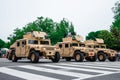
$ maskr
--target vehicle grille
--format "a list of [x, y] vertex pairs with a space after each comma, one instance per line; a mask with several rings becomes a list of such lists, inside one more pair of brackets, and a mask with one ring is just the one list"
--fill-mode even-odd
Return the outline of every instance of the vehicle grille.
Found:
[[89, 52], [94, 52], [94, 50], [89, 50]]
[[52, 47], [46, 47], [46, 50], [54, 50], [54, 48]]
[[114, 53], [114, 51], [111, 51], [111, 53]]

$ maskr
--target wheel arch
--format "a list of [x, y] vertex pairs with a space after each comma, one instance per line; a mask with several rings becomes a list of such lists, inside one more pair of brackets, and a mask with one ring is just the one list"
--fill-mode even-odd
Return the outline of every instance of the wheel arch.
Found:
[[77, 49], [77, 50], [74, 51], [73, 56], [73, 58], [76, 52], [84, 53], [82, 54], [85, 55], [84, 52], [81, 52], [81, 51]]
[[107, 56], [108, 56], [107, 53], [106, 53], [103, 51], [98, 51], [98, 53], [96, 54], [103, 53]]

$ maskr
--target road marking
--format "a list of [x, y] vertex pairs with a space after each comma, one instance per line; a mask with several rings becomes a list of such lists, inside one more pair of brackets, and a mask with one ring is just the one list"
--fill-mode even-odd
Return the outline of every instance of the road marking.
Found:
[[[102, 76], [100, 77], [107, 75], [114, 74], [112, 73], [107, 73], [109, 74], [105, 74], [93, 75], [95, 76], [89, 77], [89, 78], [93, 78], [93, 80], [95, 79], [92, 77], [97, 77]], [[72, 80], [80, 80], [89, 79], [87, 78], [81, 79], [79, 78], [74, 79]], [[120, 72], [113, 72], [116, 73], [120, 73]]]
[[[107, 67], [120, 68], [119, 65], [120, 67], [120, 65], [110, 64], [108, 63], [104, 64], [106, 63], [102, 64], [99, 64], [95, 62], [91, 63], [93, 62], [90, 63], [69, 63], [72, 65], [77, 64], [75, 65], [80, 65], [93, 66], [106, 67]], [[119, 64], [120, 64], [120, 63], [116, 63]]]
[[59, 70], [48, 69], [40, 67], [37, 67], [28, 65], [26, 66], [18, 66], [20, 67], [28, 69], [30, 69], [34, 70], [47, 72], [52, 73], [63, 75], [76, 77], [80, 77], [80, 79], [89, 78], [87, 77], [92, 77], [94, 75], [84, 74], [80, 73], [70, 72]]
[[[61, 75], [61, 77], [65, 77], [63, 76], [68, 77], [70, 78], [68, 79], [71, 79], [69, 76], [73, 77], [75, 78], [72, 78], [74, 80], [80, 80], [90, 78], [101, 76], [107, 75], [115, 73], [120, 73], [120, 69], [119, 68], [120, 64], [118, 64], [118, 62], [114, 64], [113, 62], [107, 62], [109, 63], [103, 62], [104, 63], [98, 62], [100, 63], [96, 62], [90, 62], [80, 63], [74, 62], [71, 62], [67, 63], [62, 63], [48, 64], [44, 64], [28, 65], [17, 65], [17, 67], [19, 67], [15, 69], [14, 68], [15, 66], [11, 66], [14, 67], [12, 68], [6, 67], [2, 67], [0, 68], [0, 72], [10, 75], [20, 78], [22, 78], [28, 80], [41, 80], [39, 79], [44, 80], [59, 80], [61, 79], [56, 77], [54, 78], [53, 76], [49, 77], [46, 75], [48, 74], [42, 75], [43, 74], [39, 75], [40, 70], [42, 72], [47, 72], [45, 73], [52, 74]], [[21, 71], [17, 69], [20, 68], [31, 70], [35, 70], [32, 72], [22, 71]], [[93, 76], [90, 72], [96, 73], [100, 73], [98, 74], [94, 74]], [[38, 74], [34, 74], [36, 73], [34, 71], [39, 71]], [[74, 72], [73, 70], [80, 71], [78, 72]], [[82, 71], [86, 71], [85, 73]], [[59, 68], [56, 70], [54, 69]], [[52, 68], [49, 68], [50, 67]], [[99, 70], [100, 69], [102, 70]]]
[[74, 64], [75, 65], [65, 64], [57, 64], [60, 65], [67, 66], [80, 67], [90, 68], [94, 68], [99, 70], [100, 69], [113, 70], [120, 71], [120, 69], [110, 68], [104, 67], [92, 66], [88, 65], [90, 66], [86, 65], [81, 65], [81, 66]]
[[46, 79], [53, 80], [60, 80], [58, 79], [48, 77], [35, 74], [21, 71], [7, 68], [3, 67], [1, 67], [0, 70], [0, 72], [10, 75], [21, 78], [28, 80], [48, 80]]
[[104, 74], [113, 73], [109, 71], [96, 70], [92, 69], [88, 69], [80, 68], [68, 67], [64, 66], [63, 68], [63, 66], [59, 66], [55, 65], [45, 64], [44, 66], [56, 67], [59, 68], [68, 69], [79, 70], [91, 72], [103, 73]]

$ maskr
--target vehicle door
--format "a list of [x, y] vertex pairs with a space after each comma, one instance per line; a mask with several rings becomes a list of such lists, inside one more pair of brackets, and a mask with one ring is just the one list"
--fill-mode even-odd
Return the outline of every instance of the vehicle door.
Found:
[[68, 43], [64, 43], [64, 47], [63, 45], [64, 49], [64, 56], [69, 57], [70, 55], [70, 44]]
[[21, 44], [20, 46], [21, 41], [17, 41], [16, 44], [16, 48], [15, 53], [17, 57], [22, 56], [20, 55], [21, 53]]
[[70, 43], [69, 52], [70, 56], [73, 56], [75, 49], [73, 48], [78, 47], [79, 47], [79, 44], [77, 43]]
[[22, 40], [21, 43], [21, 56], [24, 57], [25, 57], [26, 53], [26, 40]]

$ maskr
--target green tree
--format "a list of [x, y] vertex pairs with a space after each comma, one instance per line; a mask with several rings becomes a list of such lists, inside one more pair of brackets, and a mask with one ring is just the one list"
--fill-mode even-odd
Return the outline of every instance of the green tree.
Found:
[[88, 36], [86, 36], [86, 40], [91, 40], [89, 39], [94, 40], [97, 38], [100, 38], [104, 40], [104, 42], [107, 46], [109, 48], [113, 48], [113, 37], [111, 33], [112, 32], [110, 32], [106, 30], [98, 30], [100, 31], [92, 32], [88, 33]]
[[86, 36], [86, 40], [91, 40], [89, 39], [94, 40], [95, 40], [95, 39], [100, 37], [98, 36], [100, 32], [101, 31], [95, 31], [97, 32], [92, 32], [88, 33], [88, 36]]
[[0, 40], [0, 48], [3, 48], [5, 44], [5, 43], [1, 38]]
[[50, 38], [52, 42], [52, 44], [57, 44], [55, 43], [60, 42], [63, 40], [61, 39], [65, 37], [69, 34], [67, 33], [75, 33], [73, 24], [67, 20], [65, 19], [64, 19], [59, 22], [61, 23], [55, 23], [56, 27], [55, 25], [55, 30], [52, 32], [51, 33]]
[[89, 39], [94, 40], [95, 40], [96, 36], [95, 37], [95, 32], [91, 32], [87, 34], [89, 35], [86, 36], [86, 40], [91, 40]]
[[115, 4], [115, 5], [112, 9], [114, 13], [114, 20], [110, 28], [111, 34], [112, 32], [113, 38], [114, 47], [116, 50], [120, 50], [120, 1], [117, 1]]
[[38, 31], [42, 31], [46, 32], [49, 36], [49, 37], [51, 40], [52, 44], [56, 44], [58, 42], [63, 40], [61, 39], [69, 34], [67, 33], [75, 33], [74, 31], [74, 27], [72, 23], [65, 19], [64, 19], [59, 22], [58, 23], [53, 21], [53, 20], [49, 18], [45, 18], [41, 16], [42, 17], [38, 17], [37, 20], [33, 21], [34, 22], [29, 23], [26, 25], [21, 29], [17, 28], [14, 30], [13, 34], [12, 34], [7, 38], [10, 40], [9, 45], [13, 44], [17, 39], [20, 39], [24, 37], [22, 36], [26, 33], [32, 31], [30, 30]]
[[113, 41], [113, 37], [111, 33], [112, 32], [110, 32], [106, 30], [101, 30], [98, 35], [98, 38], [100, 38], [104, 40], [104, 42], [108, 48], [113, 48], [113, 44], [114, 46]]

